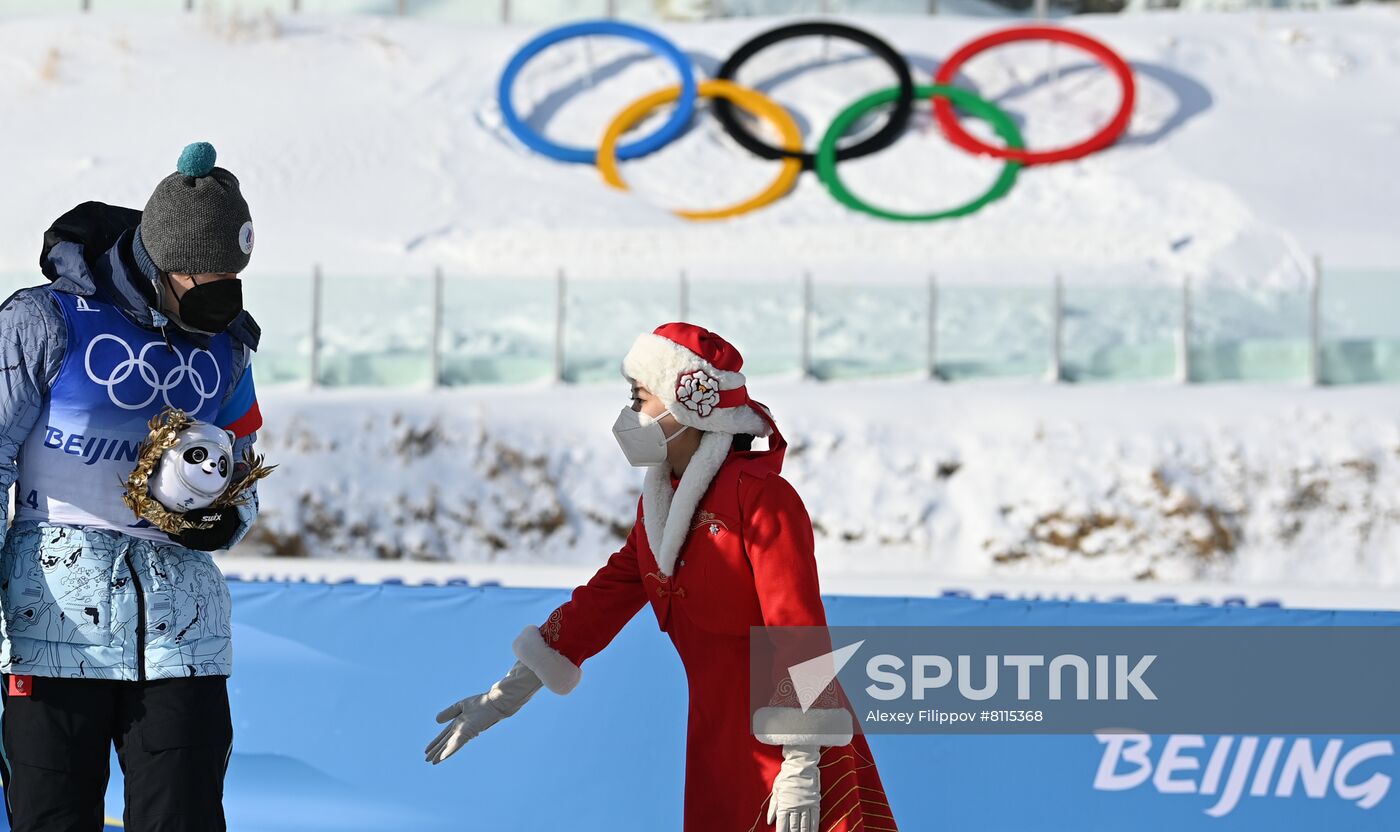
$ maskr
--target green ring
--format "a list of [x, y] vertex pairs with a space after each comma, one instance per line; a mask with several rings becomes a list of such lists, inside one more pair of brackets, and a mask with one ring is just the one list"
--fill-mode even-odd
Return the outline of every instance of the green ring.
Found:
[[[899, 87], [893, 87], [865, 96], [840, 113], [834, 120], [823, 137], [817, 151], [815, 169], [820, 179], [836, 200], [849, 208], [886, 219], [900, 221], [932, 221], [969, 215], [1007, 194], [1013, 186], [1022, 163], [1008, 160], [990, 190], [975, 200], [957, 208], [926, 214], [908, 214], [892, 212], [867, 204], [854, 195], [838, 178], [836, 170], [837, 142], [856, 121], [867, 112], [881, 105], [895, 101], [900, 95]], [[939, 85], [920, 85], [915, 88], [915, 100], [944, 97], [971, 116], [987, 121], [1011, 149], [1024, 149], [1023, 139], [1013, 120], [1001, 109], [965, 89]]]

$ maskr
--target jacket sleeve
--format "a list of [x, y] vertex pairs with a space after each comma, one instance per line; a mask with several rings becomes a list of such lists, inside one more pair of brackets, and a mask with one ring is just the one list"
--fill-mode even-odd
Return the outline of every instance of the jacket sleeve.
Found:
[[[22, 290], [13, 295], [0, 306], [0, 494], [8, 492], [18, 477], [17, 459], [20, 449], [43, 412], [44, 402], [61, 365], [67, 336], [61, 313], [43, 293], [43, 288]], [[0, 546], [5, 541], [8, 524], [8, 502], [0, 499]], [[22, 501], [25, 495], [17, 495], [17, 501]]]
[[636, 546], [641, 523], [639, 519], [621, 549], [612, 555], [586, 584], [575, 589], [569, 600], [553, 611], [543, 626], [526, 628], [514, 642], [513, 649], [517, 658], [538, 675], [550, 690], [560, 695], [569, 693], [580, 680], [583, 661], [603, 650], [647, 601], [637, 562]]
[[812, 525], [802, 500], [793, 487], [779, 475], [772, 474], [765, 477], [745, 477], [740, 480], [740, 491], [745, 549], [753, 569], [765, 627], [826, 626], [825, 611], [820, 595]]
[[[257, 430], [263, 425], [254, 384], [250, 350], [244, 348], [236, 354], [235, 378], [215, 418], [216, 425], [234, 433], [234, 449], [235, 479], [247, 472], [243, 460], [246, 453], [251, 453], [257, 439]], [[256, 483], [245, 494], [245, 499], [238, 506], [239, 526], [226, 548], [232, 548], [245, 538], [256, 520], [259, 510], [259, 498]]]
[[[760, 477], [741, 477], [739, 489], [745, 548], [753, 573], [765, 627], [826, 627], [826, 618], [818, 581], [812, 525], [802, 500], [790, 483], [777, 474]], [[851, 742], [854, 722], [834, 679], [805, 703], [800, 698], [796, 679], [790, 682], [786, 667], [774, 668], [773, 693], [769, 706], [757, 709], [753, 717], [753, 733], [760, 742], [773, 745], [801, 745], [840, 746]], [[827, 653], [831, 647], [824, 632], [817, 637]], [[813, 643], [804, 637], [803, 646]]]

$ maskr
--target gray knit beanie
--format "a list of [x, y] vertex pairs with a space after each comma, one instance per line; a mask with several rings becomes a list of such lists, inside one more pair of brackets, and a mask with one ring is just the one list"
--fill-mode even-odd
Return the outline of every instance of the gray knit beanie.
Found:
[[215, 166], [216, 153], [211, 143], [197, 142], [185, 147], [178, 160], [177, 171], [160, 181], [144, 208], [139, 229], [140, 239], [155, 265], [162, 271], [186, 274], [215, 273], [239, 273], [247, 267], [254, 242], [253, 228], [248, 205], [241, 195], [237, 178], [228, 170]]

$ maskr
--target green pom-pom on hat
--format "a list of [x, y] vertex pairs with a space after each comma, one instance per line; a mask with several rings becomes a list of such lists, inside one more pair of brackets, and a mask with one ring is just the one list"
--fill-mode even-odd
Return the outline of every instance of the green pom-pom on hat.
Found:
[[184, 148], [177, 163], [177, 171], [184, 176], [197, 178], [207, 176], [214, 168], [217, 154], [214, 147], [209, 142], [196, 142], [188, 145]]

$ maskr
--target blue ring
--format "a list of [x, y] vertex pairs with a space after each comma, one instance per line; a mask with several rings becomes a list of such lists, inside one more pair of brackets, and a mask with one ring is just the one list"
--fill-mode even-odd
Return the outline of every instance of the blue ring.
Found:
[[595, 35], [620, 37], [640, 42], [674, 65], [681, 76], [681, 94], [674, 111], [668, 120], [652, 134], [617, 148], [617, 157], [621, 160], [637, 158], [656, 151], [680, 135], [693, 115], [697, 94], [697, 86], [689, 59], [678, 47], [660, 35], [641, 27], [612, 20], [592, 20], [561, 26], [542, 33], [519, 50], [506, 67], [499, 81], [498, 102], [505, 124], [515, 137], [535, 152], [564, 162], [594, 164], [598, 149], [563, 145], [548, 140], [525, 124], [513, 107], [510, 94], [517, 76], [526, 63], [545, 49], [560, 42], [579, 37]]

